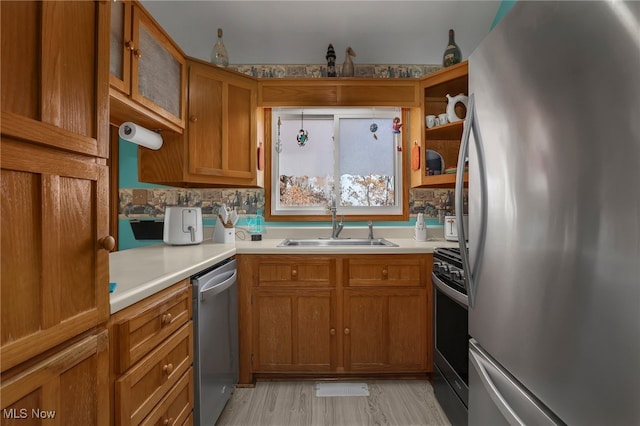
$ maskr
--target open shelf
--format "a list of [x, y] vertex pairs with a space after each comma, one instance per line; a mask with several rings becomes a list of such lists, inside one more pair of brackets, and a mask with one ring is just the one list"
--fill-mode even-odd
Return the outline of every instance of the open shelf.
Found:
[[[451, 188], [455, 186], [455, 184], [457, 173], [452, 173], [450, 174], [445, 174], [429, 176], [424, 176], [422, 182], [424, 187], [439, 188]], [[468, 174], [466, 171], [464, 174], [464, 186], [466, 187], [468, 184]]]
[[436, 139], [450, 139], [460, 141], [463, 132], [464, 120], [461, 120], [456, 122], [437, 126], [430, 128], [426, 128], [426, 137], [431, 140]]

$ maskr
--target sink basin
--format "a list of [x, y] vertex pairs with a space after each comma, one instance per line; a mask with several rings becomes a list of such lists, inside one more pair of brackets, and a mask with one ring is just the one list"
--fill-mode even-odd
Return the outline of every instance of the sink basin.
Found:
[[339, 238], [335, 239], [327, 238], [313, 238], [309, 239], [284, 239], [277, 247], [290, 247], [294, 246], [315, 247], [353, 246], [369, 246], [398, 247], [398, 245], [383, 238], [376, 238], [372, 239], [362, 238], [361, 239], [355, 238]]

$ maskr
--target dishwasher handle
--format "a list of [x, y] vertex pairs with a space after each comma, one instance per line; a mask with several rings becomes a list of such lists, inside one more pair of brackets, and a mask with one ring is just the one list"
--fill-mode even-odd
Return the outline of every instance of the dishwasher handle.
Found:
[[237, 274], [237, 270], [233, 270], [224, 273], [213, 277], [204, 284], [200, 289], [200, 299], [204, 300], [205, 296], [212, 296], [222, 292], [226, 290], [230, 287], [236, 282]]

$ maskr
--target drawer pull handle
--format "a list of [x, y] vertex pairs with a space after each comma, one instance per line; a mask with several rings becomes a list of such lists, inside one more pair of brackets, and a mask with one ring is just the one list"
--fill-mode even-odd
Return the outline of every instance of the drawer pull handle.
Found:
[[163, 366], [163, 371], [167, 376], [171, 374], [174, 368], [174, 367], [172, 363], [169, 363]]
[[161, 320], [162, 325], [167, 325], [171, 323], [173, 319], [172, 315], [169, 313], [162, 315]]
[[167, 426], [168, 425], [172, 424], [173, 422], [173, 418], [168, 418], [163, 421], [163, 425]]
[[349, 328], [345, 328], [344, 333], [345, 335], [349, 335], [350, 334], [350, 330]]

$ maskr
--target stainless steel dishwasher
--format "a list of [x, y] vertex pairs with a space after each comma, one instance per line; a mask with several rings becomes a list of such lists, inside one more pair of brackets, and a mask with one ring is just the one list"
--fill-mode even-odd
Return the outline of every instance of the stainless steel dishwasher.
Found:
[[205, 270], [191, 278], [193, 294], [194, 342], [194, 425], [206, 426], [215, 424], [237, 383], [239, 358], [238, 347], [237, 268], [235, 259], [228, 259]]

